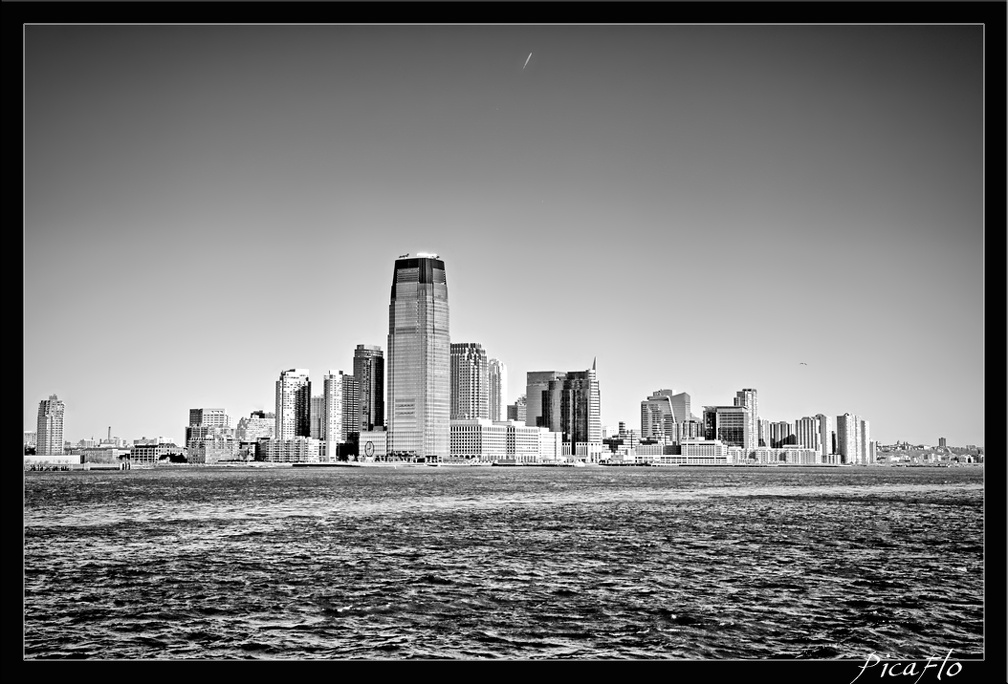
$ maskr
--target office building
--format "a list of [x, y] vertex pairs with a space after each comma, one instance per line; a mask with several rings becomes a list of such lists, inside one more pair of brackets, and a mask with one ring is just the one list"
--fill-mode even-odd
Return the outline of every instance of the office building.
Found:
[[353, 375], [358, 385], [358, 395], [357, 402], [359, 419], [352, 426], [351, 432], [370, 432], [385, 425], [385, 373], [383, 352], [381, 346], [357, 344], [353, 361]]
[[752, 433], [751, 413], [747, 406], [705, 406], [703, 410], [703, 418], [705, 437], [705, 441], [719, 441], [727, 447], [741, 447], [746, 453], [753, 442]]
[[939, 448], [946, 448], [947, 446], [947, 441], [945, 437], [940, 437], [938, 441], [938, 444]]
[[801, 447], [809, 448], [821, 453], [821, 436], [820, 419], [817, 417], [802, 417], [795, 422], [795, 444]]
[[[564, 444], [585, 444], [602, 445], [602, 428], [600, 418], [600, 391], [597, 379], [596, 360], [587, 371], [572, 371], [564, 373], [553, 372], [553, 378], [547, 381], [545, 389], [538, 390], [541, 415], [536, 418], [537, 426], [547, 428], [552, 432], [561, 433]], [[534, 388], [530, 378], [527, 395], [531, 407], [531, 398]], [[575, 446], [573, 453], [578, 453]]]
[[397, 258], [394, 266], [389, 311], [387, 402], [388, 452], [394, 457], [428, 458], [438, 460], [448, 457], [450, 429], [449, 419], [451, 395], [450, 374], [449, 304], [444, 263], [437, 255], [418, 253]]
[[40, 401], [37, 418], [36, 435], [36, 455], [63, 455], [64, 449], [63, 428], [65, 407], [64, 402], [58, 399], [57, 394], [53, 394], [46, 400]]
[[275, 439], [286, 440], [301, 436], [310, 437], [310, 396], [311, 389], [307, 369], [290, 369], [281, 372], [280, 376], [276, 384]]
[[335, 451], [336, 445], [344, 440], [345, 392], [345, 375], [340, 371], [329, 370], [323, 377], [322, 414], [320, 433], [318, 438], [325, 446], [327, 456]]
[[734, 405], [738, 407], [746, 407], [748, 410], [746, 435], [749, 437], [743, 447], [746, 452], [758, 446], [758, 417], [757, 394], [756, 389], [746, 388], [737, 392], [734, 401]]
[[489, 359], [487, 364], [488, 370], [488, 396], [489, 418], [493, 421], [502, 421], [506, 419], [507, 373], [506, 365], [498, 359]]
[[641, 437], [646, 440], [653, 439], [661, 441], [666, 440], [678, 442], [678, 435], [677, 424], [689, 419], [689, 417], [676, 413], [673, 403], [674, 392], [670, 389], [655, 390], [647, 399], [641, 401]]
[[489, 419], [488, 364], [486, 353], [479, 343], [450, 343], [451, 392], [450, 420]]
[[543, 411], [542, 407], [543, 401], [543, 394], [548, 388], [551, 381], [562, 378], [565, 374], [555, 371], [531, 371], [527, 373], [526, 395], [526, 425], [533, 427], [544, 427], [542, 420]]

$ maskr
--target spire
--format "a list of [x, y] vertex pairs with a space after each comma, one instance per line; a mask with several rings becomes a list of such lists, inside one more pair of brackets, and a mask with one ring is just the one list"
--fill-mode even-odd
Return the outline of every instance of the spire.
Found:
[[592, 369], [593, 371], [597, 370], [596, 368], [597, 360], [597, 356], [593, 358], [593, 362]]

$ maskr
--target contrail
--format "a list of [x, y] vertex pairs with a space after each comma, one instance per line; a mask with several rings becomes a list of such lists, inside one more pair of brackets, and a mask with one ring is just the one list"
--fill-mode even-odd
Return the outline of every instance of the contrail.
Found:
[[523, 72], [527, 66], [532, 55], [532, 52], [530, 52], [523, 67]]

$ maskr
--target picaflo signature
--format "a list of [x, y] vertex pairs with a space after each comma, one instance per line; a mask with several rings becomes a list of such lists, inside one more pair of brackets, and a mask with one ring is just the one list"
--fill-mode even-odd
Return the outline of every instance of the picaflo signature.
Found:
[[[949, 663], [952, 651], [950, 649], [940, 666], [935, 662], [939, 658], [936, 656], [929, 657], [925, 664], [915, 661], [904, 664], [900, 662], [883, 662], [881, 658], [874, 654], [869, 655], [865, 663], [860, 667], [860, 671], [851, 683], [852, 684], [867, 670], [882, 664], [882, 668], [879, 674], [880, 677], [917, 676], [913, 684], [917, 684], [929, 669], [937, 669], [936, 675], [938, 680], [942, 680], [942, 673], [952, 678], [962, 670], [962, 664], [956, 660]], [[919, 670], [918, 665], [923, 665]]]

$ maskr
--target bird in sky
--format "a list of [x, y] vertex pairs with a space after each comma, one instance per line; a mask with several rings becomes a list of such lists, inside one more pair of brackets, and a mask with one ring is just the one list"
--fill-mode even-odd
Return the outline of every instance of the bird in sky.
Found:
[[523, 67], [523, 71], [524, 71], [528, 64], [531, 58], [532, 54], [532, 52], [530, 52]]
[[803, 362], [800, 362], [800, 365], [807, 366], [807, 363]]

